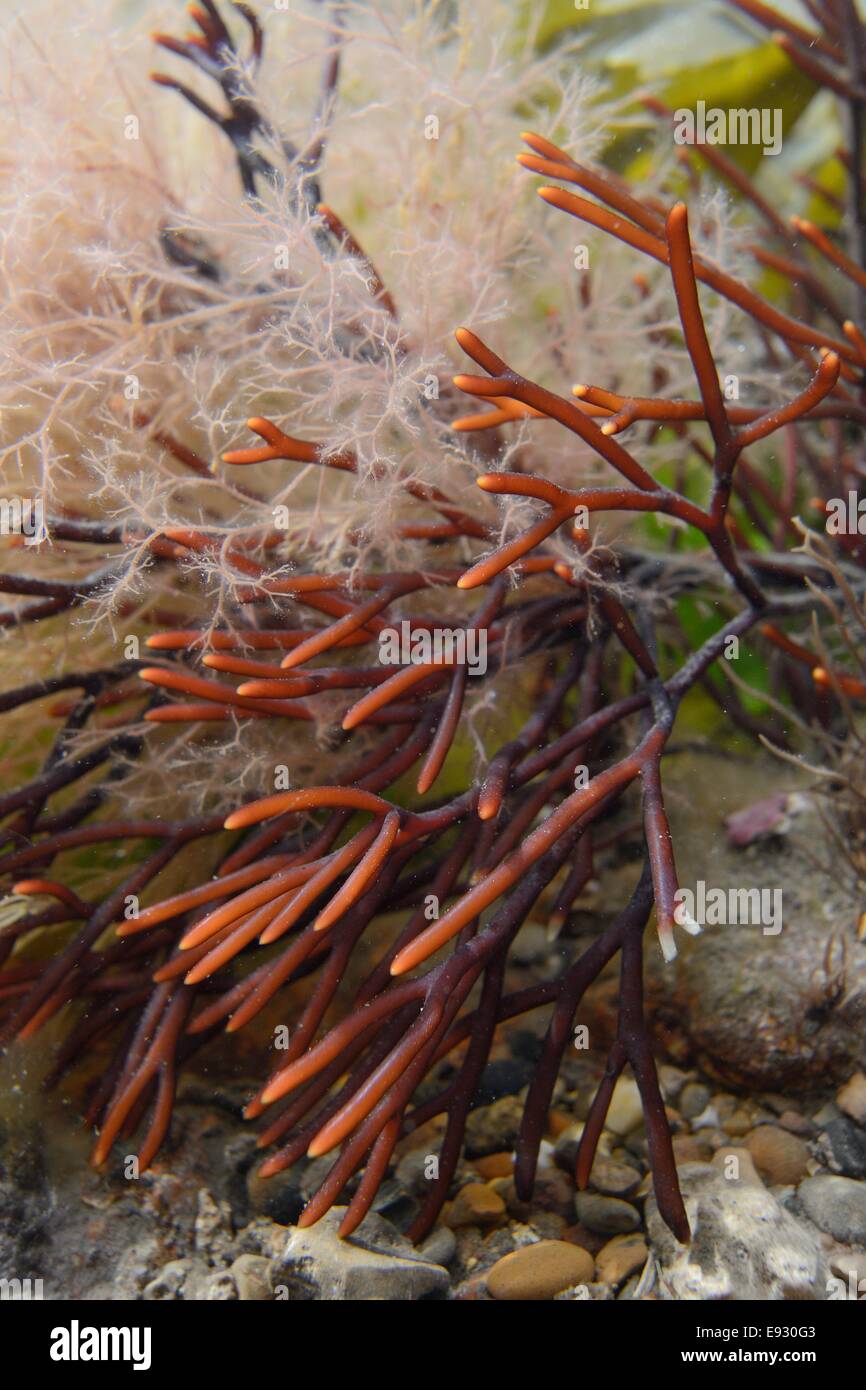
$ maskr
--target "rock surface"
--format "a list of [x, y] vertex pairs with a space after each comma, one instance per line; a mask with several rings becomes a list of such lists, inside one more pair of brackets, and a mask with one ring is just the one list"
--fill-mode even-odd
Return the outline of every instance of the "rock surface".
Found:
[[866, 1184], [841, 1176], [830, 1174], [822, 1174], [805, 1180], [800, 1186], [797, 1194], [804, 1211], [819, 1229], [833, 1236], [839, 1241], [854, 1244], [866, 1244]]
[[810, 1227], [787, 1212], [770, 1192], [749, 1182], [728, 1180], [711, 1165], [697, 1164], [681, 1167], [679, 1175], [692, 1232], [691, 1246], [680, 1245], [662, 1221], [653, 1198], [647, 1200], [647, 1229], [658, 1268], [660, 1285], [665, 1297], [686, 1300], [729, 1299], [738, 1300], [824, 1299], [827, 1273], [819, 1239]]
[[349, 1240], [341, 1239], [337, 1233], [346, 1208], [334, 1207], [316, 1226], [291, 1231], [282, 1254], [274, 1261], [272, 1276], [275, 1294], [291, 1300], [408, 1301], [446, 1295], [450, 1286], [449, 1271], [418, 1256], [413, 1246], [380, 1217], [369, 1215]]
[[[761, 925], [708, 925], [698, 938], [678, 932], [679, 958], [666, 967], [655, 951], [648, 954], [647, 1001], [672, 1062], [697, 1064], [708, 1076], [739, 1087], [792, 1094], [845, 1081], [856, 1067], [866, 1072], [866, 945], [853, 943], [843, 964], [837, 940], [852, 911], [841, 884], [814, 868], [814, 848], [826, 838], [815, 808], [808, 803], [791, 818], [786, 833], [743, 849], [731, 846], [722, 830], [723, 819], [761, 798], [769, 778], [782, 785], [787, 777], [776, 760], [759, 757], [752, 763], [711, 752], [698, 754], [702, 776], [692, 761], [680, 772], [672, 759], [665, 786], [680, 884], [695, 891], [700, 880], [709, 888], [781, 891], [782, 930], [768, 935]], [[605, 1004], [613, 1012], [614, 995]], [[829, 949], [829, 971], [823, 966]]]

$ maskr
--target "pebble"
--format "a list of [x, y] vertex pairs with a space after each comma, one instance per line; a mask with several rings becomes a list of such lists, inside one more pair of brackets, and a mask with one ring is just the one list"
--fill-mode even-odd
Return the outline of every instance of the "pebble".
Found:
[[834, 1119], [839, 1118], [840, 1112], [835, 1103], [831, 1101], [823, 1105], [812, 1117], [814, 1124], [820, 1128], [824, 1127]]
[[840, 1252], [830, 1258], [830, 1267], [832, 1272], [839, 1277], [847, 1280], [852, 1274], [858, 1284], [863, 1284], [866, 1293], [866, 1253]]
[[704, 1157], [704, 1151], [701, 1145], [695, 1137], [690, 1135], [678, 1135], [673, 1137], [672, 1143], [675, 1162], [679, 1165], [694, 1162], [700, 1162]]
[[826, 1232], [842, 1243], [866, 1244], [866, 1184], [855, 1181], [847, 1177], [828, 1174], [822, 1174], [803, 1180], [798, 1189], [798, 1196], [806, 1213], [819, 1229]]
[[712, 1096], [711, 1101], [712, 1106], [716, 1110], [720, 1117], [725, 1118], [731, 1115], [740, 1107], [737, 1101], [734, 1097], [723, 1092], [719, 1092]]
[[641, 1174], [631, 1166], [599, 1154], [594, 1161], [590, 1177], [590, 1184], [597, 1192], [614, 1196], [629, 1196], [637, 1190], [641, 1181]]
[[594, 1260], [587, 1250], [565, 1241], [545, 1240], [524, 1247], [505, 1256], [494, 1264], [487, 1275], [487, 1288], [493, 1299], [510, 1301], [551, 1299], [568, 1288], [590, 1283], [594, 1272]]
[[808, 1149], [801, 1139], [787, 1131], [772, 1125], [764, 1125], [752, 1131], [745, 1143], [757, 1168], [772, 1186], [796, 1186], [807, 1175], [810, 1155]]
[[600, 1279], [606, 1283], [617, 1285], [644, 1266], [648, 1255], [648, 1249], [643, 1236], [636, 1234], [618, 1235], [607, 1243], [597, 1255], [596, 1262]]
[[431, 1159], [435, 1159], [436, 1155], [431, 1153], [428, 1147], [419, 1147], [408, 1151], [401, 1157], [395, 1171], [395, 1177], [405, 1191], [420, 1196], [429, 1193], [431, 1174], [436, 1172], [435, 1164], [431, 1165]]
[[572, 1118], [567, 1112], [559, 1110], [551, 1110], [548, 1116], [548, 1130], [554, 1140], [555, 1140], [572, 1125]]
[[582, 1122], [570, 1125], [557, 1136], [554, 1148], [555, 1161], [560, 1168], [569, 1173], [573, 1173], [575, 1168], [579, 1143], [585, 1126]]
[[270, 1277], [271, 1262], [264, 1257], [246, 1253], [237, 1257], [229, 1269], [234, 1281], [240, 1301], [260, 1301], [269, 1300], [272, 1296]]
[[523, 1110], [523, 1103], [517, 1096], [509, 1095], [488, 1106], [481, 1107], [471, 1112], [467, 1120], [465, 1145], [467, 1157], [474, 1158], [513, 1149], [519, 1131]]
[[538, 1168], [532, 1197], [529, 1202], [523, 1202], [518, 1198], [513, 1178], [492, 1179], [490, 1186], [503, 1197], [512, 1216], [521, 1221], [535, 1223], [537, 1217], [546, 1213], [555, 1214], [561, 1217], [571, 1217], [574, 1209], [574, 1178], [557, 1168], [547, 1169]]
[[376, 1194], [370, 1209], [384, 1216], [398, 1228], [405, 1229], [411, 1222], [418, 1210], [418, 1203], [394, 1177], [385, 1179]]
[[[712, 1166], [716, 1168], [730, 1181], [737, 1181], [760, 1187], [764, 1185], [760, 1175], [756, 1168], [750, 1151], [742, 1147], [729, 1146], [718, 1149], [713, 1155]], [[731, 1163], [735, 1159], [737, 1163]]]
[[453, 1231], [448, 1226], [438, 1225], [418, 1249], [418, 1253], [425, 1261], [444, 1266], [450, 1264], [457, 1252], [457, 1239]]
[[473, 1102], [477, 1106], [489, 1106], [505, 1097], [514, 1096], [530, 1082], [534, 1073], [534, 1064], [526, 1059], [516, 1058], [502, 1058], [489, 1062], [485, 1067], [479, 1080]]
[[840, 1109], [851, 1119], [860, 1125], [866, 1126], [866, 1075], [857, 1071], [837, 1094], [836, 1102]]
[[648, 1162], [648, 1143], [646, 1133], [642, 1125], [640, 1128], [631, 1131], [624, 1139], [624, 1145], [631, 1159], [636, 1159], [643, 1163]]
[[841, 1117], [830, 1122], [826, 1128], [826, 1139], [832, 1153], [833, 1167], [841, 1171], [845, 1176], [862, 1179], [866, 1178], [866, 1132], [847, 1117]]
[[700, 1083], [691, 1082], [685, 1085], [679, 1097], [679, 1111], [687, 1119], [691, 1120], [702, 1114], [709, 1104], [711, 1097], [710, 1088]]
[[616, 1135], [624, 1136], [629, 1134], [643, 1123], [643, 1111], [637, 1084], [632, 1078], [620, 1077], [614, 1087], [611, 1102], [605, 1122], [605, 1127]]
[[742, 1137], [748, 1134], [753, 1128], [753, 1122], [751, 1117], [745, 1110], [737, 1110], [731, 1115], [723, 1119], [721, 1126], [730, 1137]]
[[501, 1195], [488, 1184], [470, 1183], [461, 1188], [451, 1204], [446, 1218], [447, 1224], [453, 1227], [478, 1224], [485, 1225], [497, 1225], [506, 1215], [506, 1204]]
[[673, 1065], [663, 1064], [658, 1068], [659, 1084], [665, 1103], [676, 1103], [689, 1079], [689, 1075]]
[[814, 1132], [814, 1126], [810, 1120], [798, 1112], [789, 1109], [782, 1112], [779, 1116], [778, 1122], [781, 1127], [804, 1138], [810, 1137]]
[[703, 1128], [717, 1128], [720, 1123], [720, 1118], [718, 1112], [714, 1106], [709, 1105], [691, 1120], [692, 1128], [696, 1131]]
[[513, 1155], [507, 1152], [503, 1152], [479, 1157], [474, 1162], [474, 1166], [484, 1179], [488, 1181], [495, 1178], [512, 1176], [513, 1166]]
[[632, 1232], [640, 1226], [640, 1215], [634, 1206], [618, 1198], [586, 1192], [576, 1194], [575, 1205], [578, 1220], [590, 1230], [603, 1234], [619, 1234]]

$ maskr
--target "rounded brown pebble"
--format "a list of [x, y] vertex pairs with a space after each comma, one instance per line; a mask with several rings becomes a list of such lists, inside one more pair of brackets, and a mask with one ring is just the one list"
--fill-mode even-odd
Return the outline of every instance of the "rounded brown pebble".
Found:
[[672, 1144], [675, 1162], [679, 1165], [687, 1163], [704, 1161], [705, 1150], [695, 1137], [688, 1135], [678, 1135], [673, 1137]]
[[812, 1136], [814, 1132], [814, 1126], [808, 1118], [798, 1112], [789, 1109], [781, 1113], [779, 1117], [779, 1123], [780, 1127], [802, 1137], [807, 1138]]
[[753, 1128], [753, 1121], [751, 1116], [743, 1110], [739, 1110], [722, 1120], [722, 1128], [731, 1138], [740, 1138], [749, 1133]]
[[763, 1125], [753, 1131], [746, 1140], [746, 1145], [759, 1171], [771, 1185], [789, 1186], [798, 1184], [808, 1175], [809, 1151], [801, 1139], [787, 1131], [773, 1125]]
[[596, 1257], [599, 1277], [604, 1283], [618, 1284], [643, 1267], [648, 1257], [648, 1249], [643, 1237], [638, 1234], [627, 1234], [615, 1237], [605, 1245]]
[[510, 1152], [502, 1152], [484, 1156], [474, 1160], [474, 1166], [486, 1181], [497, 1178], [511, 1177], [513, 1168], [513, 1159]]
[[452, 1227], [464, 1225], [492, 1225], [503, 1219], [506, 1213], [506, 1205], [501, 1195], [488, 1185], [479, 1183], [470, 1183], [461, 1188], [451, 1205], [447, 1217], [447, 1224]]
[[501, 1258], [489, 1271], [487, 1277], [487, 1289], [493, 1298], [507, 1301], [552, 1299], [560, 1292], [575, 1285], [590, 1283], [594, 1273], [594, 1259], [585, 1249], [565, 1241], [545, 1240], [519, 1249]]

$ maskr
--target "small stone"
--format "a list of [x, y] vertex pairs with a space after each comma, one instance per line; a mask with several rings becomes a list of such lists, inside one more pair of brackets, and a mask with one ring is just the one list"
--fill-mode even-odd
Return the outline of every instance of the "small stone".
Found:
[[560, 1234], [559, 1238], [583, 1248], [595, 1257], [599, 1251], [604, 1245], [609, 1237], [591, 1231], [585, 1226], [579, 1223], [575, 1223], [564, 1228]]
[[857, 1071], [837, 1094], [836, 1102], [840, 1109], [851, 1119], [860, 1125], [866, 1126], [866, 1075]]
[[759, 1097], [760, 1103], [771, 1111], [779, 1116], [789, 1108], [790, 1102], [786, 1097], [773, 1093], [767, 1092]]
[[674, 1158], [677, 1165], [694, 1162], [701, 1162], [705, 1155], [702, 1146], [695, 1137], [688, 1135], [678, 1135], [673, 1137], [672, 1142]]
[[585, 1126], [582, 1122], [570, 1125], [557, 1136], [554, 1148], [554, 1156], [556, 1164], [566, 1172], [572, 1174], [575, 1169], [578, 1147]]
[[590, 1186], [600, 1193], [615, 1196], [629, 1196], [637, 1190], [641, 1180], [641, 1174], [631, 1166], [614, 1160], [603, 1155], [596, 1155], [590, 1176]]
[[774, 1125], [764, 1125], [752, 1131], [746, 1142], [756, 1166], [771, 1186], [795, 1186], [808, 1174], [809, 1152], [805, 1144], [796, 1136]]
[[732, 1096], [724, 1092], [720, 1092], [711, 1097], [711, 1104], [719, 1116], [721, 1121], [734, 1113], [739, 1107], [737, 1100]]
[[531, 1224], [530, 1228], [538, 1239], [566, 1239], [567, 1223], [564, 1217], [555, 1212], [548, 1211], [531, 1213]]
[[720, 1148], [726, 1148], [731, 1146], [731, 1137], [720, 1129], [709, 1129], [701, 1131], [697, 1138], [698, 1142], [706, 1151], [709, 1158]]
[[627, 1234], [615, 1237], [605, 1245], [596, 1258], [599, 1278], [606, 1283], [617, 1285], [644, 1266], [648, 1255], [647, 1246], [642, 1236], [635, 1234]]
[[534, 1064], [526, 1059], [506, 1057], [489, 1062], [482, 1073], [473, 1100], [474, 1106], [489, 1106], [505, 1097], [514, 1096], [528, 1084], [534, 1073]]
[[714, 1106], [708, 1105], [701, 1113], [692, 1119], [691, 1124], [694, 1131], [707, 1128], [718, 1128], [720, 1122], [720, 1118], [718, 1112]]
[[542, 1169], [539, 1165], [531, 1200], [527, 1203], [518, 1198], [513, 1178], [492, 1180], [491, 1186], [502, 1195], [512, 1216], [522, 1222], [534, 1222], [537, 1215], [543, 1211], [570, 1218], [574, 1209], [574, 1191], [573, 1178], [557, 1168]]
[[765, 1186], [756, 1168], [750, 1150], [740, 1147], [728, 1146], [718, 1149], [713, 1155], [712, 1166], [718, 1169], [727, 1180], [733, 1182], [742, 1182], [761, 1187]]
[[615, 1084], [610, 1105], [605, 1122], [605, 1127], [616, 1135], [624, 1136], [629, 1134], [643, 1123], [643, 1111], [637, 1084], [632, 1078], [620, 1077]]
[[819, 1128], [823, 1128], [834, 1119], [839, 1118], [841, 1112], [833, 1101], [826, 1103], [818, 1109], [812, 1117], [814, 1125]]
[[472, 1158], [513, 1149], [519, 1130], [524, 1106], [518, 1096], [508, 1095], [490, 1105], [481, 1107], [471, 1112], [467, 1120], [465, 1145], [467, 1157]]
[[709, 1104], [711, 1096], [710, 1088], [700, 1083], [691, 1082], [684, 1087], [679, 1099], [679, 1109], [684, 1118], [691, 1120], [701, 1114]]
[[866, 1178], [866, 1132], [846, 1116], [830, 1122], [826, 1128], [826, 1139], [832, 1154], [832, 1167], [848, 1177], [862, 1179]]
[[550, 1110], [548, 1117], [548, 1131], [554, 1140], [555, 1140], [566, 1130], [572, 1125], [572, 1117], [567, 1112], [560, 1110]]
[[805, 1116], [796, 1111], [788, 1109], [779, 1114], [778, 1124], [783, 1128], [803, 1138], [809, 1138], [814, 1132], [814, 1127], [811, 1121]]
[[634, 1130], [625, 1137], [624, 1145], [631, 1159], [636, 1159], [642, 1163], [648, 1162], [648, 1143], [645, 1130], [643, 1126]]
[[841, 1275], [842, 1279], [847, 1279], [848, 1275], [855, 1275], [856, 1279], [866, 1279], [866, 1254], [861, 1254], [857, 1251], [842, 1250], [830, 1256], [830, 1268], [835, 1275]]
[[507, 1301], [548, 1300], [567, 1289], [591, 1282], [594, 1271], [594, 1260], [587, 1251], [578, 1246], [565, 1241], [545, 1240], [524, 1247], [505, 1256], [494, 1264], [487, 1274], [487, 1289], [494, 1299]]
[[506, 1152], [492, 1154], [480, 1157], [475, 1160], [473, 1165], [485, 1180], [502, 1177], [511, 1177], [513, 1170], [513, 1154]]
[[722, 1127], [729, 1136], [734, 1138], [746, 1136], [753, 1128], [753, 1121], [749, 1114], [742, 1110], [738, 1110], [722, 1121]]
[[417, 1196], [423, 1196], [429, 1193], [430, 1185], [438, 1170], [438, 1156], [427, 1147], [419, 1147], [407, 1151], [400, 1159], [395, 1170], [395, 1178], [405, 1191]]
[[859, 1244], [866, 1243], [866, 1185], [846, 1177], [828, 1174], [822, 1174], [807, 1179], [800, 1184], [797, 1195], [806, 1213], [819, 1229], [826, 1232], [842, 1243]]
[[602, 1234], [618, 1234], [632, 1232], [640, 1226], [640, 1215], [634, 1206], [620, 1199], [587, 1192], [581, 1192], [576, 1195], [575, 1206], [578, 1220], [592, 1231]]
[[377, 1192], [370, 1209], [384, 1216], [393, 1224], [399, 1228], [407, 1227], [418, 1210], [418, 1203], [410, 1196], [396, 1179], [392, 1177], [385, 1180]]
[[236, 1258], [229, 1270], [236, 1284], [238, 1298], [242, 1301], [263, 1301], [272, 1298], [270, 1275], [271, 1262], [262, 1256], [243, 1254]]
[[682, 1071], [678, 1068], [669, 1064], [661, 1064], [658, 1069], [659, 1084], [665, 1103], [676, 1104], [685, 1086], [689, 1080], [688, 1073]]
[[506, 1205], [503, 1197], [488, 1184], [470, 1183], [461, 1188], [448, 1210], [447, 1222], [452, 1228], [467, 1225], [495, 1225], [504, 1218], [506, 1213]]
[[445, 1225], [439, 1225], [421, 1245], [418, 1249], [418, 1253], [424, 1260], [437, 1265], [447, 1266], [455, 1257], [457, 1250], [457, 1240], [453, 1231]]
[[830, 1257], [830, 1267], [833, 1274], [851, 1284], [862, 1293], [866, 1293], [866, 1253], [852, 1252], [840, 1252]]

